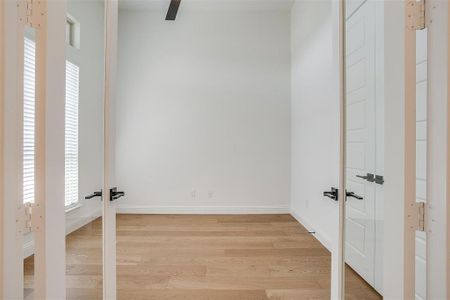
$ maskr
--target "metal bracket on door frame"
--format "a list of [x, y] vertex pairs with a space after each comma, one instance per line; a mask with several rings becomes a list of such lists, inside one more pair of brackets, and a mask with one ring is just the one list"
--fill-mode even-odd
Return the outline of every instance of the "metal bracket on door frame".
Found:
[[422, 202], [416, 202], [413, 204], [411, 204], [412, 208], [412, 214], [407, 217], [411, 219], [411, 225], [410, 229], [416, 231], [425, 231], [425, 221], [426, 207], [426, 203]]
[[39, 204], [27, 202], [22, 205], [19, 209], [19, 216], [16, 221], [18, 228], [18, 233], [22, 235], [28, 233], [33, 232], [37, 232], [41, 230], [41, 221], [43, 220]]
[[409, 0], [407, 4], [407, 21], [406, 19], [408, 29], [416, 31], [417, 30], [422, 30], [426, 28], [426, 9], [425, 0], [418, 0], [420, 1], [413, 0]]
[[17, 4], [19, 19], [22, 24], [33, 28], [38, 29], [41, 27], [42, 21], [46, 13], [44, 2], [45, 0], [17, 0]]

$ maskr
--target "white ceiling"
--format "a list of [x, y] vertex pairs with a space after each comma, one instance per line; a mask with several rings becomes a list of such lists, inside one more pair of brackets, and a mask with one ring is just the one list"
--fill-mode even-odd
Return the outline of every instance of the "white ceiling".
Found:
[[[180, 9], [211, 10], [239, 10], [246, 11], [250, 10], [267, 11], [290, 10], [294, 1], [295, 0], [182, 0], [181, 3]], [[170, 0], [119, 0], [119, 10], [160, 10], [164, 11], [168, 9]]]

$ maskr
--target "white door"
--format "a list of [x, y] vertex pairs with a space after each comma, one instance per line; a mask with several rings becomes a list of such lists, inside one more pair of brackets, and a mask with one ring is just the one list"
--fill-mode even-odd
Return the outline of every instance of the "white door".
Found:
[[346, 26], [347, 30], [346, 43], [346, 118], [347, 122], [346, 127], [347, 141], [346, 148], [346, 179], [347, 193], [355, 193], [357, 197], [347, 196], [346, 207], [345, 234], [345, 262], [371, 285], [375, 287], [375, 274], [376, 208], [376, 185], [375, 181], [376, 169], [376, 108], [375, 45], [375, 3], [371, 1], [366, 1], [347, 16]]
[[[427, 194], [427, 104], [427, 29], [416, 31], [416, 202], [426, 202]], [[415, 287], [415, 298], [418, 300], [426, 299], [426, 233], [423, 231], [416, 231], [415, 240]]]
[[[114, 40], [114, 21], [117, 15], [110, 12], [117, 8], [117, 1], [81, 1], [74, 0], [60, 1], [33, 1], [32, 7], [25, 1], [1, 1], [5, 12], [0, 19], [5, 26], [5, 42], [1, 46], [5, 54], [5, 73], [9, 75], [2, 79], [5, 90], [5, 109], [7, 113], [0, 120], [4, 126], [5, 138], [4, 148], [5, 176], [1, 222], [4, 226], [1, 252], [4, 259], [0, 273], [9, 275], [1, 277], [0, 299], [115, 299], [115, 258], [114, 227], [115, 213], [109, 201], [102, 201], [98, 194], [103, 189], [103, 200], [109, 199], [108, 175], [109, 161], [106, 155], [109, 150], [107, 134], [109, 134], [107, 107], [111, 93], [111, 79], [115, 56], [110, 40]], [[65, 235], [89, 225], [92, 233], [84, 242], [73, 243]], [[109, 44], [104, 48], [105, 32], [105, 10], [107, 14]], [[99, 231], [98, 221], [92, 225], [91, 220], [103, 215], [103, 229]], [[41, 16], [40, 8], [46, 12], [41, 18], [22, 18], [29, 13], [26, 8], [32, 9], [31, 16]], [[24, 214], [26, 206], [31, 206], [31, 217]], [[84, 298], [82, 293], [90, 289], [96, 290]], [[28, 256], [34, 257], [30, 264], [23, 260]]]

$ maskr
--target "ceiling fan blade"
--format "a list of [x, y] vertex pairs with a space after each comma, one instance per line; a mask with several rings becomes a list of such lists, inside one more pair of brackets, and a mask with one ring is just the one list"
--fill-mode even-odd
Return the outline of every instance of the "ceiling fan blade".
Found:
[[181, 1], [182, 0], [171, 0], [169, 8], [166, 16], [166, 20], [172, 20], [172, 21], [176, 19], [177, 14]]

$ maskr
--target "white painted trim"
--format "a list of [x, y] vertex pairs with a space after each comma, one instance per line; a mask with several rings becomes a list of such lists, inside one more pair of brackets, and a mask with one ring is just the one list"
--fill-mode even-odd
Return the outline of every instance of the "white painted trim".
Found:
[[4, 172], [9, 175], [4, 177], [3, 186], [4, 189], [3, 194], [4, 199], [3, 207], [4, 211], [1, 217], [4, 226], [3, 230], [4, 238], [9, 243], [4, 243], [3, 252], [3, 273], [9, 275], [3, 277], [3, 289], [0, 296], [1, 299], [23, 299], [23, 259], [20, 254], [23, 247], [23, 240], [18, 233], [19, 229], [16, 224], [20, 216], [18, 208], [21, 200], [20, 186], [21, 171], [19, 163], [21, 161], [20, 132], [19, 120], [20, 114], [20, 76], [19, 57], [22, 57], [19, 44], [20, 39], [19, 35], [18, 12], [16, 1], [3, 1], [4, 16], [4, 43], [1, 45], [3, 48], [5, 74], [9, 75], [4, 77], [3, 93], [4, 117], [3, 121], [4, 143], [3, 154]]
[[103, 232], [103, 299], [115, 300], [117, 295], [116, 278], [116, 209], [115, 204], [109, 201], [112, 174], [110, 173], [112, 160], [112, 155], [111, 150], [114, 145], [110, 139], [113, 133], [111, 120], [113, 120], [111, 111], [116, 93], [115, 87], [117, 60], [118, 19], [118, 0], [105, 0], [105, 59], [104, 82], [104, 91], [103, 122], [104, 126], [103, 147], [104, 154], [103, 161], [103, 190], [105, 202], [103, 200], [103, 220], [102, 224]]
[[428, 101], [427, 116], [428, 120], [427, 169], [427, 208], [425, 218], [427, 234], [427, 248], [426, 252], [427, 272], [427, 292], [426, 299], [449, 299], [450, 295], [448, 285], [450, 273], [446, 263], [450, 251], [448, 247], [448, 214], [450, 203], [448, 191], [447, 167], [449, 156], [447, 139], [449, 130], [448, 115], [449, 98], [448, 91], [448, 42], [449, 37], [448, 26], [449, 1], [431, 0], [426, 2], [427, 8], [428, 48]]
[[4, 139], [4, 77], [4, 39], [4, 24], [5, 20], [3, 15], [4, 13], [4, 1], [1, 1], [0, 4], [0, 216], [2, 220], [0, 222], [0, 292], [0, 297], [4, 296], [3, 295], [3, 282], [4, 266], [3, 262], [4, 258], [3, 254], [4, 240], [3, 230], [4, 230], [3, 218], [4, 210], [3, 211], [4, 203], [4, 191], [3, 187], [4, 179], [4, 153], [3, 149], [4, 145], [3, 143]]
[[101, 208], [98, 208], [93, 211], [88, 215], [86, 217], [80, 218], [71, 222], [66, 222], [66, 230], [65, 228], [66, 235], [68, 235], [73, 232], [90, 223], [96, 219], [102, 216], [102, 212]]
[[115, 207], [118, 214], [287, 214], [291, 212], [288, 206], [239, 206], [134, 206], [120, 205]]
[[301, 214], [297, 211], [293, 209], [291, 209], [290, 214], [303, 226], [310, 232], [315, 232], [313, 235], [326, 249], [332, 253], [334, 252], [332, 240], [329, 236], [325, 234], [319, 229], [315, 228], [310, 225], [312, 223], [308, 221], [308, 220], [301, 216]]
[[26, 242], [25, 242], [23, 246], [23, 257], [24, 259], [34, 254], [34, 240], [30, 240]]
[[[405, 295], [405, 278], [409, 275], [404, 271], [411, 266], [405, 266], [405, 240], [406, 236], [405, 195], [405, 143], [406, 139], [405, 106], [406, 98], [405, 59], [406, 48], [405, 39], [405, 11], [406, 1], [384, 1], [384, 8], [385, 25], [384, 32], [385, 45], [384, 49], [385, 53], [384, 64], [385, 69], [384, 76], [385, 99], [384, 118], [385, 130], [384, 156], [385, 178], [384, 188], [383, 235], [384, 239], [383, 264], [383, 295], [385, 299], [412, 299]], [[415, 118], [408, 123], [415, 125]], [[415, 44], [408, 48], [415, 50]], [[409, 177], [415, 179], [415, 173]], [[415, 72], [415, 61], [413, 71]], [[415, 140], [413, 146], [415, 149]], [[413, 241], [410, 245], [414, 245]]]
[[[405, 80], [404, 85], [405, 92], [404, 113], [404, 174], [404, 183], [402, 187], [404, 190], [404, 214], [406, 217], [404, 220], [404, 248], [403, 255], [404, 275], [403, 279], [404, 289], [404, 299], [414, 299], [415, 293], [415, 235], [417, 216], [415, 211], [416, 197], [416, 99], [416, 30], [406, 29], [404, 32], [404, 76]], [[407, 16], [410, 12], [409, 7], [415, 4], [416, 0], [408, 0], [404, 6], [405, 11], [404, 15]]]
[[[450, 159], [448, 159], [450, 156], [450, 130], [448, 130], [450, 126], [450, 38], [447, 38], [447, 171], [446, 175], [447, 177], [447, 182], [446, 186], [447, 190], [447, 199], [450, 199]], [[446, 219], [446, 233], [447, 243], [446, 260], [447, 270], [450, 270], [450, 206], [447, 202]], [[447, 33], [450, 33], [450, 5], [448, 5], [447, 16]], [[450, 274], [447, 274], [447, 298], [450, 297]]]
[[[77, 220], [66, 222], [66, 226], [65, 233], [66, 231], [66, 236], [73, 232], [90, 223], [102, 215], [102, 211], [101, 208], [98, 208], [93, 211], [85, 217], [79, 218]], [[34, 240], [30, 238], [27, 242], [24, 243], [23, 251], [24, 255], [23, 254], [24, 259], [34, 254]]]
[[[36, 205], [41, 204], [41, 226], [35, 233], [35, 289], [34, 299], [66, 299], [65, 267], [66, 269], [65, 234], [64, 174], [64, 130], [55, 130], [55, 128], [64, 128], [65, 96], [65, 44], [66, 0], [54, 1], [45, 0], [39, 2], [46, 12], [41, 25], [41, 30], [37, 30], [36, 39], [36, 71], [38, 75], [36, 85], [36, 188]], [[40, 215], [33, 212], [33, 219]]]
[[339, 226], [338, 247], [332, 253], [332, 258], [331, 299], [345, 300], [345, 223], [346, 175], [346, 4], [346, 0], [340, 0], [338, 9], [339, 13], [338, 26], [339, 30], [338, 37], [338, 45], [337, 58], [339, 69], [339, 129], [340, 133], [339, 154], [339, 190], [338, 194], [339, 204], [339, 221], [337, 225]]
[[66, 206], [65, 211], [66, 214], [68, 214], [72, 213], [82, 207], [82, 204], [79, 202], [76, 203], [68, 206]]

